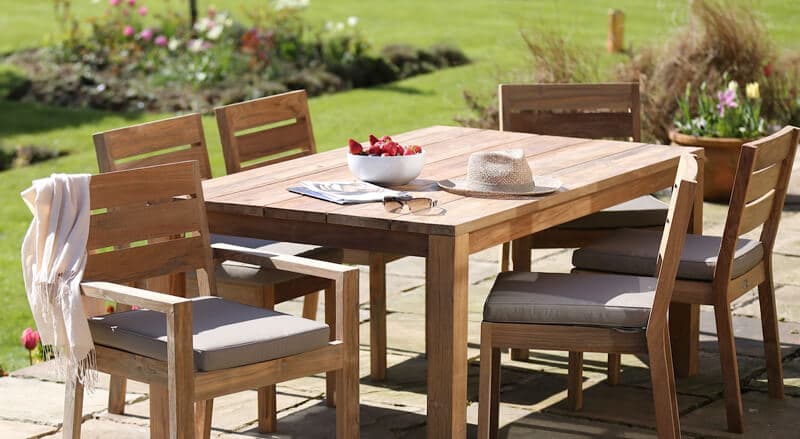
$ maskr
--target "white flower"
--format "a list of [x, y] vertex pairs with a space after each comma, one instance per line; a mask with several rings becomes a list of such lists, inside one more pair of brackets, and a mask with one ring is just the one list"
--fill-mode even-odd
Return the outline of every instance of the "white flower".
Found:
[[201, 39], [193, 39], [189, 41], [187, 45], [187, 49], [191, 52], [196, 53], [202, 51], [204, 48], [204, 41]]
[[171, 51], [174, 51], [180, 47], [181, 41], [174, 37], [169, 40], [167, 48]]
[[335, 26], [335, 29], [338, 31], [342, 31], [344, 28], [344, 23], [342, 22], [337, 22]]
[[728, 84], [728, 90], [735, 91], [733, 92], [737, 91], [738, 87], [738, 83], [735, 81], [730, 81]]
[[203, 32], [209, 29], [213, 26], [213, 22], [207, 17], [203, 17], [195, 23], [194, 28], [195, 30], [199, 32]]
[[222, 34], [223, 30], [224, 29], [222, 25], [217, 24], [212, 27], [206, 34], [207, 38], [211, 40], [217, 40], [220, 36]]
[[758, 82], [754, 82], [752, 83], [746, 84], [745, 91], [746, 89], [746, 96], [751, 99], [760, 99], [760, 93], [759, 84]]
[[274, 0], [274, 6], [273, 6], [275, 10], [292, 9], [301, 9], [306, 8], [309, 4], [309, 0]]
[[356, 26], [358, 22], [358, 18], [355, 16], [351, 16], [347, 18], [347, 22], [348, 26], [353, 27], [355, 27]]

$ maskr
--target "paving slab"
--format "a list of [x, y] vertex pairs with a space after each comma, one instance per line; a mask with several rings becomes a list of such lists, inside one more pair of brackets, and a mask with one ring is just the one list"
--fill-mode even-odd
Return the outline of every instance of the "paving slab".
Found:
[[[150, 437], [149, 433], [149, 429], [145, 426], [126, 424], [121, 424], [109, 420], [91, 419], [84, 422], [81, 427], [81, 439], [104, 439], [112, 437], [115, 439], [146, 439]], [[61, 438], [63, 433], [59, 432], [55, 434], [46, 436], [46, 438]]]
[[[786, 285], [776, 288], [775, 294], [776, 298], [776, 309], [779, 320], [789, 322], [800, 322], [800, 286], [794, 285]], [[760, 318], [761, 313], [757, 292], [753, 291], [741, 297], [732, 305], [734, 315], [741, 315], [751, 317]]]
[[[4, 402], [0, 410], [0, 418], [11, 421], [21, 421], [54, 426], [60, 426], [63, 420], [64, 398], [64, 384], [53, 382], [7, 376], [0, 379], [0, 393]], [[97, 389], [93, 392], [84, 392], [83, 415], [87, 416], [103, 410], [107, 407], [108, 393], [105, 389]], [[126, 401], [131, 402], [143, 397], [142, 395], [134, 394], [126, 394]]]
[[[53, 362], [43, 362], [11, 372], [9, 375], [13, 377], [24, 378], [31, 378], [45, 381], [49, 381], [63, 383], [63, 378], [59, 374]], [[149, 388], [147, 384], [134, 381], [128, 380], [126, 389], [127, 393], [147, 394]], [[110, 376], [106, 373], [98, 372], [98, 381], [96, 385], [96, 389], [108, 389]]]
[[796, 158], [794, 163], [789, 185], [787, 192], [786, 199], [786, 204], [795, 205], [800, 205], [800, 155], [796, 155]]
[[[800, 397], [800, 356], [799, 356], [783, 361], [784, 385], [784, 394], [796, 397]], [[768, 382], [766, 372], [763, 373], [763, 374], [748, 382], [744, 387], [748, 389], [752, 389], [764, 392], [768, 392]]]
[[681, 417], [681, 425], [682, 429], [691, 433], [704, 436], [743, 439], [796, 439], [800, 430], [800, 398], [789, 397], [782, 400], [770, 399], [765, 393], [757, 392], [748, 392], [743, 394], [744, 420], [745, 431], [742, 435], [726, 432], [727, 424], [724, 405], [724, 400], [718, 400]]
[[57, 432], [58, 428], [50, 425], [45, 425], [14, 421], [4, 420], [0, 419], [0, 437], [9, 439], [41, 437], [41, 436]]
[[[760, 320], [755, 318], [734, 316], [733, 321], [734, 333], [737, 355], [764, 358], [763, 344], [763, 337]], [[716, 326], [713, 312], [701, 312], [700, 327], [700, 351], [718, 353], [718, 341], [716, 335]], [[783, 355], [786, 356], [800, 349], [800, 323], [782, 322], [779, 326], [779, 333]]]

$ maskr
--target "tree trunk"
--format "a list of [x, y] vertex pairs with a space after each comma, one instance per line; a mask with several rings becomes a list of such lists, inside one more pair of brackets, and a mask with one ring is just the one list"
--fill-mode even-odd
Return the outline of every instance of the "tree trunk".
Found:
[[189, 5], [191, 25], [193, 27], [196, 22], [197, 18], [197, 1], [195, 0], [189, 0]]

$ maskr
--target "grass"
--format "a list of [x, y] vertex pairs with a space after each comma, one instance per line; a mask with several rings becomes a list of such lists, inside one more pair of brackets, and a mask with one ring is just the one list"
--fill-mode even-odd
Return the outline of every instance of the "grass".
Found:
[[[384, 134], [395, 133], [433, 124], [454, 124], [453, 117], [465, 111], [461, 92], [466, 89], [490, 95], [500, 80], [513, 78], [513, 70], [523, 69], [528, 59], [518, 30], [534, 28], [563, 33], [589, 47], [606, 67], [622, 60], [604, 52], [607, 12], [611, 6], [626, 12], [626, 43], [635, 47], [655, 41], [687, 18], [687, 2], [675, 0], [644, 2], [636, 0], [593, 1], [580, 2], [513, 0], [461, 0], [456, 13], [450, 3], [425, 0], [381, 1], [340, 0], [334, 1], [313, 0], [305, 15], [314, 22], [343, 21], [349, 16], [357, 16], [363, 32], [378, 49], [388, 43], [405, 42], [421, 46], [444, 42], [456, 44], [474, 60], [473, 64], [413, 78], [394, 84], [315, 98], [310, 103], [317, 143], [322, 150], [343, 146], [348, 137], [366, 138], [369, 133]], [[94, 132], [169, 116], [164, 114], [118, 114], [81, 109], [69, 109], [0, 101], [0, 139], [6, 147], [32, 143], [70, 151], [68, 156], [29, 167], [0, 173], [0, 327], [0, 365], [8, 371], [27, 365], [26, 353], [18, 341], [22, 330], [33, 323], [24, 293], [19, 260], [19, 247], [31, 217], [17, 195], [33, 180], [56, 172], [97, 172], [91, 136]], [[57, 37], [57, 28], [51, 3], [43, 0], [35, 1], [0, 0], [0, 53], [38, 46]], [[800, 49], [800, 35], [792, 18], [800, 15], [800, 3], [791, 1], [763, 0], [751, 2], [763, 17], [775, 42], [782, 47]], [[212, 118], [204, 117], [214, 175], [222, 175], [224, 171], [216, 126]], [[228, 9], [242, 17], [244, 4], [252, 7], [252, 0], [213, 0], [218, 9]], [[106, 0], [95, 6], [88, 0], [74, 2], [75, 14], [81, 17], [93, 15]], [[152, 12], [168, 7], [184, 7], [185, 0], [151, 0], [146, 3]], [[213, 2], [200, 0], [201, 10]]]

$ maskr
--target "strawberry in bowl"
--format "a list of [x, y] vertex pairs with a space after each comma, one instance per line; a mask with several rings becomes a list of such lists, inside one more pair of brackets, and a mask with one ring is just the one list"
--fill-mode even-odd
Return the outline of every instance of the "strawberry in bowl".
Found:
[[424, 152], [419, 145], [412, 145], [404, 146], [392, 140], [390, 136], [384, 136], [380, 139], [370, 133], [368, 147], [350, 138], [349, 143], [348, 167], [357, 179], [371, 183], [387, 185], [403, 185], [415, 179], [421, 171], [424, 163]]

